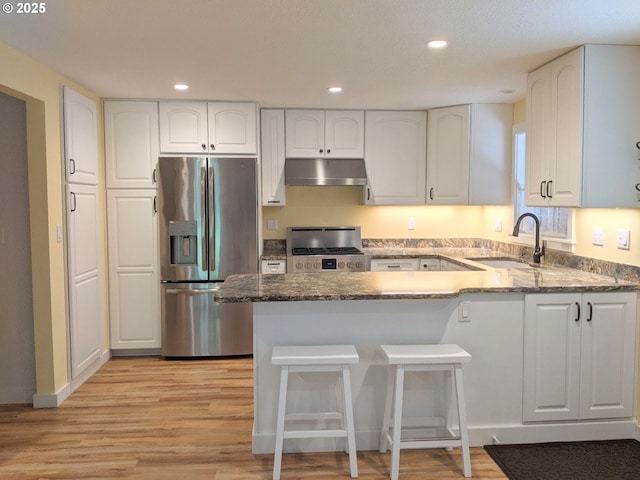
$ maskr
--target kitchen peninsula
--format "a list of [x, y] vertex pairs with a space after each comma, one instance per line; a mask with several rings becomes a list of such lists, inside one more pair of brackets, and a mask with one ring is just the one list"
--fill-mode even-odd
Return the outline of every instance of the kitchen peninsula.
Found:
[[[236, 275], [229, 277], [214, 297], [220, 302], [254, 302], [254, 413], [253, 452], [266, 454], [273, 451], [279, 372], [269, 361], [273, 345], [354, 343], [361, 359], [352, 369], [357, 448], [363, 450], [377, 449], [383, 411], [386, 371], [378, 346], [384, 343], [457, 343], [472, 354], [474, 360], [464, 367], [469, 431], [472, 445], [589, 439], [634, 438], [637, 284], [568, 268], [547, 266], [504, 269], [484, 267], [476, 262], [451, 258], [477, 269], [467, 271], [322, 273], [271, 275]], [[409, 414], [433, 415], [441, 408], [439, 378], [420, 383], [416, 380], [404, 402]], [[318, 409], [327, 407], [319, 383], [300, 383], [292, 380], [289, 402], [301, 401]], [[291, 450], [319, 449], [339, 450], [345, 447], [330, 438], [289, 444]]]

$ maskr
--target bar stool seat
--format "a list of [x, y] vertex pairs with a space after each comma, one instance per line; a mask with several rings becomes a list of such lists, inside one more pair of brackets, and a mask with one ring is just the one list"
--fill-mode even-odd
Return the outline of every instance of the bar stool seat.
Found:
[[[350, 365], [359, 363], [359, 356], [354, 345], [321, 345], [319, 346], [274, 346], [272, 353], [272, 364], [281, 368], [276, 433], [276, 442], [274, 456], [273, 479], [280, 480], [283, 445], [284, 439], [297, 438], [310, 438], [323, 437], [334, 438], [347, 437], [347, 451], [349, 456], [351, 477], [356, 478], [358, 476], [350, 374]], [[343, 397], [339, 403], [342, 403], [342, 412], [303, 413], [286, 414], [286, 409], [289, 373], [302, 373], [331, 372], [341, 373]], [[335, 429], [285, 430], [286, 420], [313, 420], [311, 419], [340, 420], [341, 428]]]
[[[462, 371], [462, 364], [471, 361], [471, 355], [456, 344], [433, 344], [431, 345], [382, 345], [381, 348], [390, 367], [388, 378], [386, 398], [382, 430], [380, 439], [379, 452], [385, 453], [389, 444], [391, 451], [391, 461], [390, 474], [391, 480], [398, 480], [400, 449], [443, 448], [461, 447], [464, 477], [471, 477], [471, 467]], [[449, 394], [451, 390], [451, 381], [454, 381], [458, 421], [458, 430], [457, 434], [448, 424], [448, 411], [443, 418], [445, 435], [431, 438], [410, 439], [402, 439], [404, 382], [405, 372], [432, 372], [435, 371], [445, 372], [445, 407], [449, 410]]]

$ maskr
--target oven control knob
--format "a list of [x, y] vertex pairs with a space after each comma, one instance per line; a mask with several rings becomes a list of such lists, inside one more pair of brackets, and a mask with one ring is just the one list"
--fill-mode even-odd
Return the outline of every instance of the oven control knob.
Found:
[[315, 269], [319, 269], [320, 267], [320, 263], [316, 261], [315, 263], [314, 261], [313, 268]]
[[344, 261], [340, 261], [339, 263], [338, 261], [338, 268], [341, 269], [345, 268], [345, 263]]
[[303, 267], [303, 266], [302, 262], [298, 261], [295, 266], [295, 267], [297, 270], [301, 270]]
[[307, 269], [310, 269], [312, 265], [311, 262], [307, 261], [304, 266], [306, 270]]
[[355, 266], [356, 269], [361, 269], [362, 267], [362, 262], [360, 261], [356, 261]]

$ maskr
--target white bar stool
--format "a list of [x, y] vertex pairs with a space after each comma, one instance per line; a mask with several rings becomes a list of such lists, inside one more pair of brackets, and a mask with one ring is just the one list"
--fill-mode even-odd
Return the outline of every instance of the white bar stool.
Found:
[[[351, 477], [358, 477], [353, 410], [350, 375], [350, 365], [359, 363], [359, 357], [357, 351], [353, 345], [322, 345], [320, 346], [274, 346], [272, 353], [272, 364], [281, 366], [279, 397], [276, 430], [276, 440], [274, 456], [273, 479], [279, 480], [280, 476], [283, 447], [283, 440], [293, 438], [315, 438], [322, 437], [333, 438], [346, 437], [350, 464]], [[341, 372], [343, 395], [343, 412], [333, 412], [286, 414], [286, 406], [288, 383], [288, 376], [290, 372], [312, 373], [317, 372]], [[339, 419], [343, 428], [322, 430], [318, 429], [310, 430], [285, 430], [285, 420], [311, 420], [314, 419]]]
[[[391, 461], [390, 476], [391, 480], [398, 480], [400, 450], [405, 449], [461, 447], [463, 463], [463, 473], [465, 477], [471, 477], [471, 467], [462, 371], [462, 363], [471, 361], [471, 355], [456, 344], [433, 344], [431, 345], [382, 345], [381, 347], [389, 365], [394, 367], [388, 374], [387, 390], [382, 430], [380, 439], [379, 452], [385, 453], [389, 444], [391, 451]], [[428, 371], [445, 371], [445, 405], [448, 411], [450, 406], [451, 379], [455, 384], [458, 419], [458, 435], [448, 426], [448, 412], [444, 415], [444, 435], [426, 439], [401, 439], [402, 427], [402, 418], [405, 372], [425, 372]]]

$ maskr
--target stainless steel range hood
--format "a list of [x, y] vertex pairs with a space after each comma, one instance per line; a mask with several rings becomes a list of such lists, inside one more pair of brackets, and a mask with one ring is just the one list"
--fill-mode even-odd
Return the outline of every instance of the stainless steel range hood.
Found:
[[285, 185], [367, 185], [367, 180], [364, 159], [342, 159], [334, 158], [330, 159], [320, 158], [287, 158], [285, 161]]

